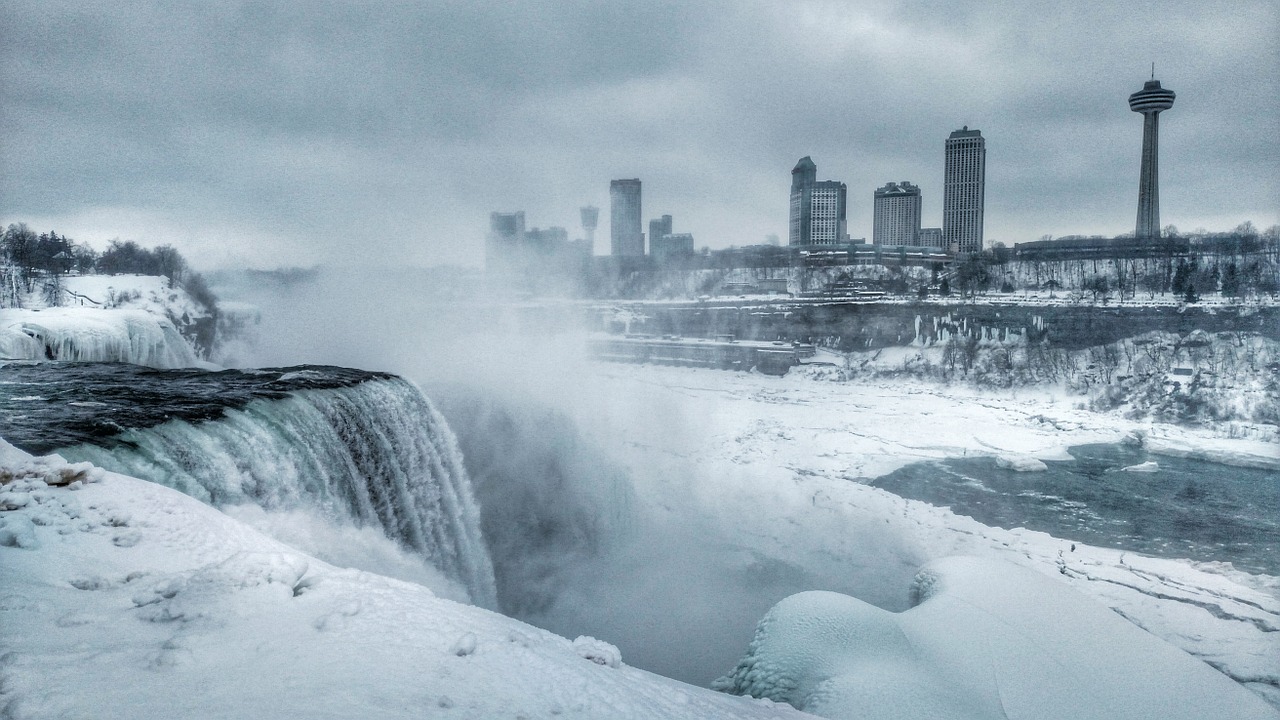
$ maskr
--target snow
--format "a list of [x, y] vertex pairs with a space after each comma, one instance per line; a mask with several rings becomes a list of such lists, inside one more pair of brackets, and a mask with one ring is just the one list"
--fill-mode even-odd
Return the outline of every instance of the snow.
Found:
[[[301, 718], [518, 717], [773, 718], [804, 717], [790, 707], [733, 697], [686, 685], [623, 665], [610, 645], [581, 637], [577, 643], [494, 613], [434, 596], [427, 588], [362, 571], [336, 568], [274, 540], [200, 502], [162, 486], [106, 472], [98, 480], [74, 490], [23, 478], [33, 502], [3, 514], [6, 529], [16, 522], [36, 536], [36, 547], [0, 547], [0, 561], [5, 569], [0, 594], [0, 645], [7, 649], [0, 667], [4, 715], [15, 719], [100, 716], [108, 707], [113, 715], [135, 717]], [[0, 463], [31, 465], [32, 460], [0, 441]], [[56, 458], [35, 462], [57, 467]]]
[[[573, 392], [552, 382], [540, 397], [569, 411], [592, 440], [626, 466], [656, 530], [640, 542], [655, 543], [662, 553], [694, 550], [665, 547], [671, 528], [690, 528], [697, 546], [765, 559], [810, 580], [810, 587], [837, 589], [888, 610], [901, 609], [902, 588], [920, 565], [957, 554], [1007, 561], [1053, 577], [1244, 684], [1280, 706], [1280, 579], [1238, 572], [1228, 564], [1162, 559], [1076, 543], [1020, 528], [994, 529], [945, 509], [902, 498], [862, 483], [915, 461], [976, 455], [1060, 459], [1068, 446], [1122, 441], [1139, 430], [1150, 444], [1166, 443], [1211, 456], [1262, 463], [1275, 456], [1275, 444], [1219, 437], [1202, 430], [1130, 420], [1077, 408], [1072, 397], [1036, 390], [986, 392], [961, 386], [891, 381], [829, 383], [798, 376], [775, 378], [745, 373], [653, 366], [594, 364], [587, 372], [572, 375]], [[587, 632], [612, 639], [633, 659], [639, 637], [609, 636], [607, 612], [586, 601], [551, 626], [562, 632]], [[700, 609], [698, 600], [673, 600], [684, 624], [719, 622], [722, 609]], [[617, 615], [643, 615], [646, 605], [621, 595]], [[610, 580], [638, 593], [651, 592], [651, 586], [625, 577]], [[673, 575], [688, 583], [702, 582], [705, 571]], [[663, 635], [668, 646], [681, 634]]]
[[896, 615], [851, 597], [829, 592], [803, 592], [779, 602], [761, 621], [746, 657], [717, 685], [730, 692], [767, 697], [828, 718], [888, 719], [905, 717], [994, 719], [1053, 718], [1122, 720], [1126, 718], [1270, 718], [1276, 715], [1266, 703], [1202, 663], [1134, 626], [1103, 606], [1038, 573], [1000, 561], [955, 556], [929, 564], [917, 576], [912, 590], [917, 606]]
[[191, 347], [167, 318], [144, 310], [66, 307], [38, 310], [0, 309], [0, 360], [43, 360], [125, 362], [159, 368], [210, 367], [197, 358]]

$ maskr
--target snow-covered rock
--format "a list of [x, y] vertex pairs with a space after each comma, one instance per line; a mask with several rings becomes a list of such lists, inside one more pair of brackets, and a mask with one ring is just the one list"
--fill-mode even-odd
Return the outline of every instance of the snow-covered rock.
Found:
[[138, 309], [105, 310], [93, 308], [68, 307], [39, 310], [0, 309], [0, 360], [42, 360], [124, 362], [164, 369], [203, 366], [190, 345], [166, 317]]
[[1038, 573], [999, 561], [957, 556], [932, 563], [919, 572], [912, 591], [917, 606], [895, 615], [851, 597], [829, 592], [807, 592], [791, 596], [773, 607], [760, 623], [747, 655], [717, 686], [727, 692], [770, 698], [828, 718], [960, 718], [1013, 720], [1043, 718], [1120, 720], [1126, 718], [1273, 718], [1276, 714], [1265, 702], [1200, 662], [1129, 623], [1109, 609]]

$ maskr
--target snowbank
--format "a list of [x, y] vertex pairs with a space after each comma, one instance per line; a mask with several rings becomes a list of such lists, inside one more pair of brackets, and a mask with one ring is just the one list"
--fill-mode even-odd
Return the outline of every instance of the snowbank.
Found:
[[1273, 718], [1275, 713], [1265, 702], [1200, 662], [1129, 623], [1109, 609], [1040, 574], [1003, 562], [958, 556], [934, 562], [919, 572], [911, 592], [918, 605], [897, 615], [835, 592], [810, 592], [794, 595], [777, 604], [761, 621], [746, 657], [716, 686], [728, 692], [770, 698], [828, 718], [961, 718], [1014, 720], [1036, 718], [1090, 719]]
[[1016, 472], [1040, 472], [1047, 471], [1048, 467], [1042, 460], [1028, 456], [1006, 455], [996, 457], [996, 463], [998, 467], [1015, 471]]
[[67, 307], [38, 310], [0, 309], [0, 360], [43, 360], [124, 362], [164, 369], [205, 366], [172, 323], [163, 316], [136, 309], [105, 310], [92, 308]]
[[[459, 717], [774, 718], [803, 717], [788, 706], [729, 697], [624, 666], [612, 645], [585, 637], [575, 642], [490, 612], [438, 598], [421, 586], [359, 571], [338, 569], [271, 539], [208, 506], [168, 488], [108, 472], [92, 484], [53, 488], [28, 472], [4, 488], [30, 498], [21, 507], [0, 512], [4, 529], [35, 540], [1, 546], [0, 645], [6, 652], [0, 666], [0, 714], [11, 718], [119, 716], [139, 717], [298, 718], [330, 717], [391, 718], [455, 715]], [[6, 467], [59, 465], [57, 458], [34, 460], [0, 440], [0, 463]]]

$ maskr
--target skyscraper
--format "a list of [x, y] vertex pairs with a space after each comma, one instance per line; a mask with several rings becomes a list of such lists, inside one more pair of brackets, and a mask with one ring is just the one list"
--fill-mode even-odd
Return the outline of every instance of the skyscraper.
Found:
[[808, 155], [797, 163], [792, 172], [793, 177], [790, 198], [789, 245], [829, 245], [847, 241], [846, 220], [847, 188], [845, 184], [835, 181], [816, 181], [816, 165]]
[[980, 252], [983, 247], [983, 233], [985, 190], [985, 141], [979, 130], [969, 130], [967, 125], [960, 130], [952, 131], [945, 144], [944, 202], [943, 213], [943, 241], [945, 249], [954, 249], [960, 252]]
[[641, 197], [641, 181], [637, 179], [620, 179], [611, 181], [610, 187], [611, 205], [611, 254], [615, 256], [645, 256], [645, 242], [642, 228]]
[[1159, 237], [1161, 233], [1159, 204], [1158, 167], [1158, 121], [1159, 113], [1172, 107], [1176, 96], [1173, 90], [1161, 88], [1160, 81], [1153, 79], [1145, 83], [1143, 89], [1130, 95], [1129, 104], [1132, 111], [1142, 113], [1144, 117], [1143, 147], [1141, 162], [1138, 212], [1135, 233], [1136, 238]]
[[873, 227], [873, 244], [879, 246], [918, 245], [919, 241], [922, 202], [920, 188], [906, 181], [899, 183], [889, 183], [874, 192]]

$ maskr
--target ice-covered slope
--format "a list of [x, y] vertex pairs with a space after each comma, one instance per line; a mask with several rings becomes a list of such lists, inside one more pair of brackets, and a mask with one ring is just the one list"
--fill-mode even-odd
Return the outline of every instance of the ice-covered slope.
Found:
[[105, 472], [98, 482], [55, 488], [44, 484], [66, 466], [54, 460], [36, 461], [0, 441], [0, 467], [20, 476], [0, 491], [0, 648], [0, 714], [7, 718], [88, 717], [282, 718], [559, 717], [612, 718], [803, 718], [788, 706], [717, 694], [621, 665], [612, 646], [585, 638], [573, 642], [494, 613], [435, 597], [424, 587], [358, 571], [340, 570], [274, 541], [212, 508], [165, 487]]
[[158, 368], [182, 368], [202, 365], [191, 347], [170, 320], [163, 316], [139, 309], [109, 309], [66, 307], [38, 310], [0, 309], [0, 359], [123, 362]]
[[730, 692], [774, 699], [825, 717], [865, 720], [888, 720], [901, 717], [988, 720], [1060, 719], [1085, 720], [1236, 718], [1276, 718], [1274, 710], [1258, 697], [1181, 651], [1134, 626], [1100, 604], [1038, 573], [1001, 561], [956, 556], [929, 564], [918, 574], [912, 589], [915, 608], [894, 614], [848, 596], [829, 592], [803, 592], [779, 602], [761, 621], [746, 657], [717, 686]]

